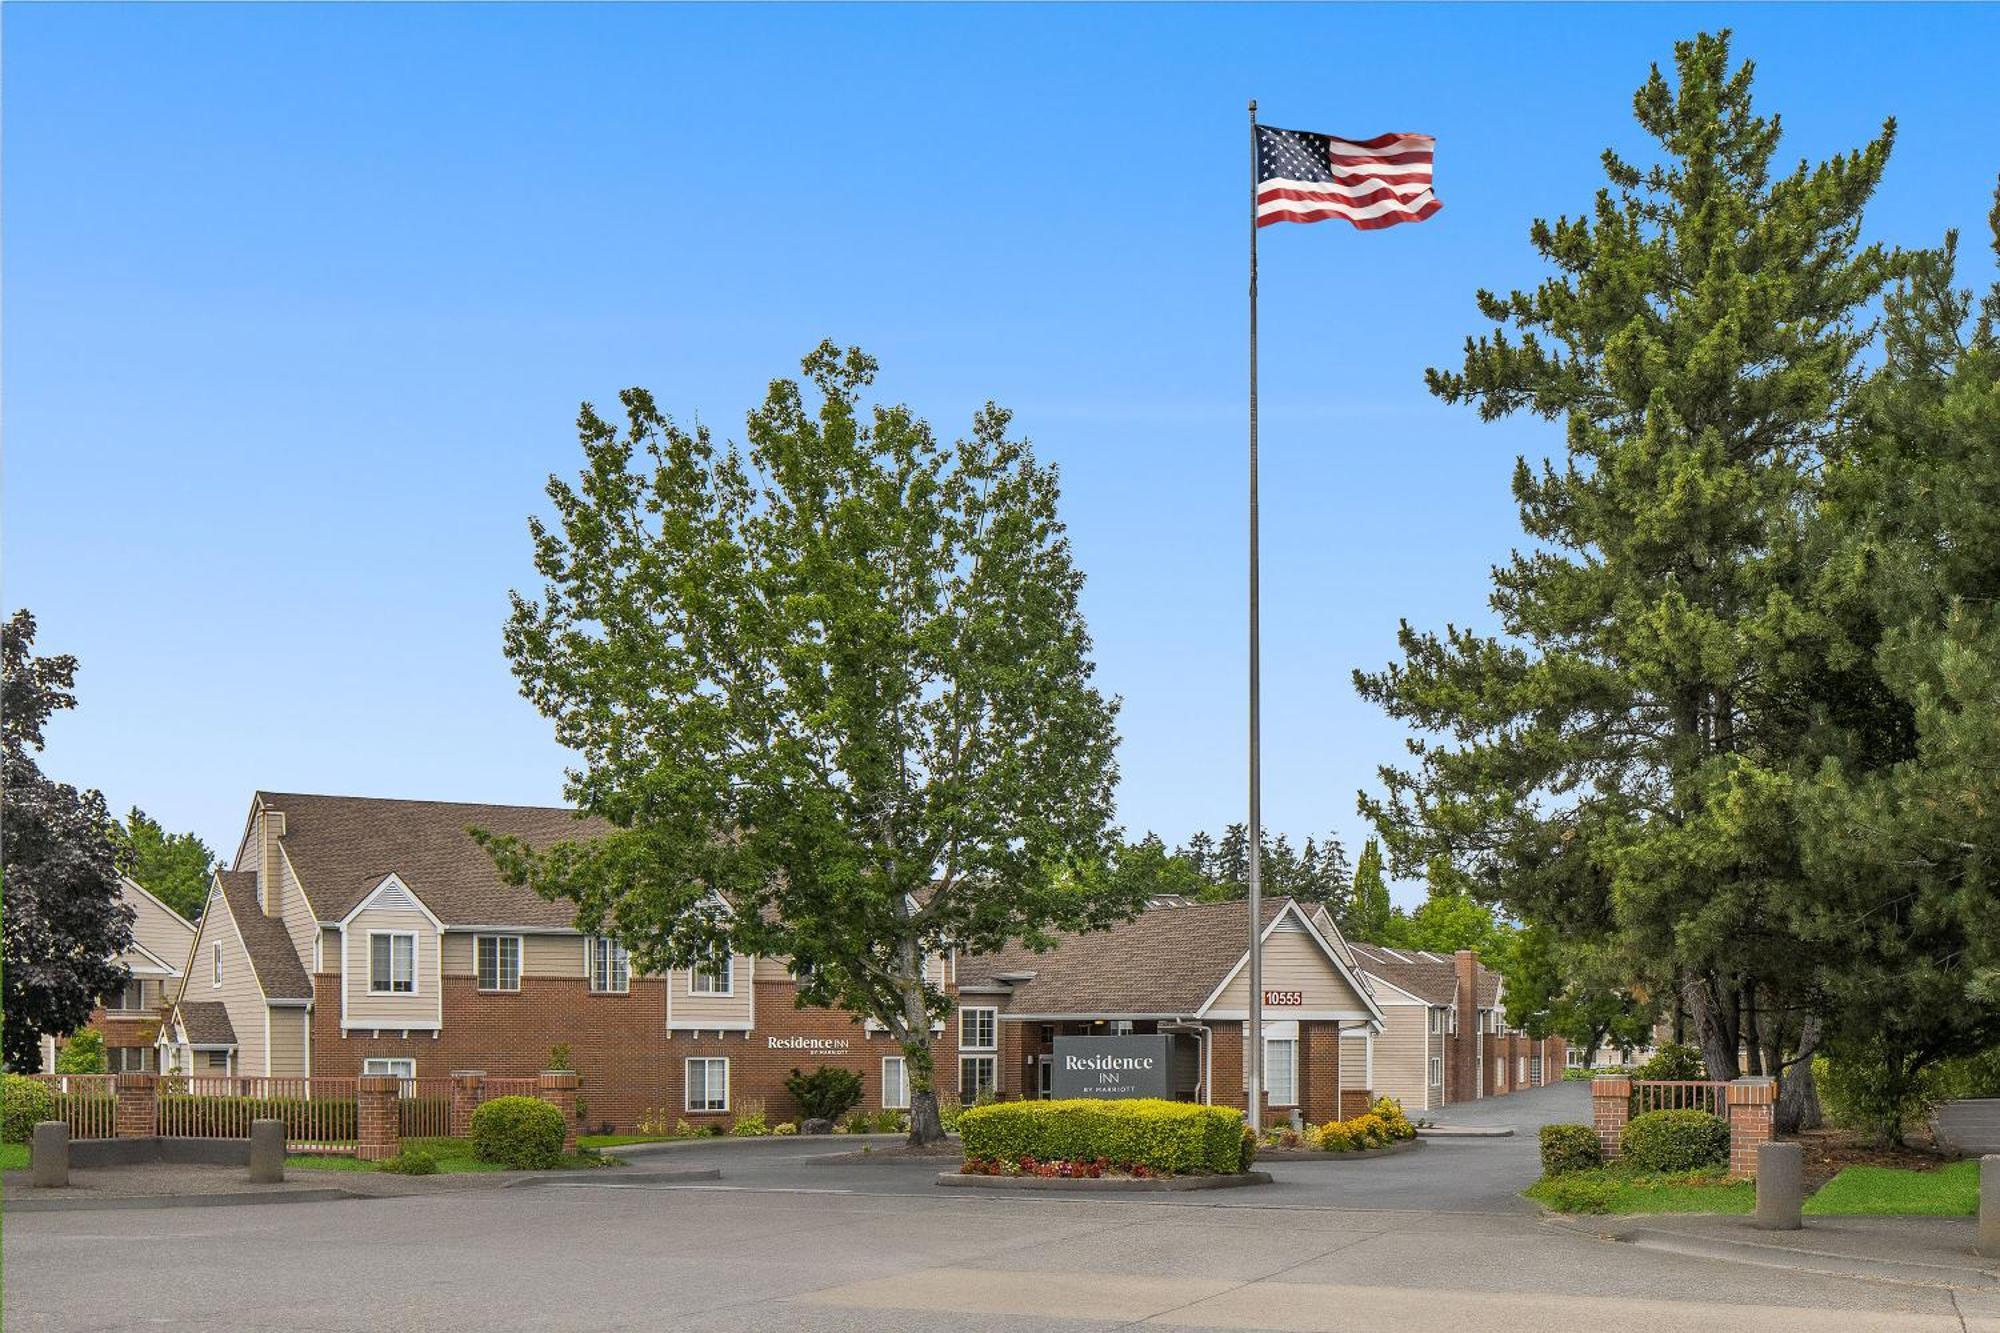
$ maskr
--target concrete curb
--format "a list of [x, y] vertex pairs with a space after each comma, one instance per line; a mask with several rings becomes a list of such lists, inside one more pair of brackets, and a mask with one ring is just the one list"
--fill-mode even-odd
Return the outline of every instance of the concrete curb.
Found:
[[1256, 1158], [1260, 1161], [1351, 1161], [1378, 1158], [1413, 1151], [1426, 1145], [1421, 1138], [1397, 1143], [1378, 1149], [1367, 1149], [1341, 1152], [1299, 1149], [1260, 1148]]
[[1417, 1128], [1420, 1138], [1469, 1138], [1467, 1139], [1510, 1137], [1515, 1136], [1515, 1129], [1511, 1126], [1486, 1127], [1437, 1125]]
[[938, 1186], [1012, 1190], [1099, 1193], [1136, 1193], [1181, 1192], [1237, 1188], [1273, 1183], [1267, 1172], [1251, 1171], [1235, 1175], [1203, 1175], [1145, 1179], [1070, 1178], [1022, 1176], [1018, 1177], [970, 1175], [953, 1172], [939, 1173], [935, 1182]]
[[313, 1203], [392, 1196], [376, 1196], [336, 1188], [316, 1188], [305, 1190], [202, 1194], [109, 1196], [50, 1198], [27, 1198], [11, 1195], [5, 1200], [5, 1211], [9, 1214], [167, 1209], [171, 1208]]
[[507, 1180], [502, 1188], [519, 1188], [558, 1184], [590, 1183], [623, 1184], [656, 1184], [720, 1180], [722, 1176], [720, 1169], [646, 1170], [600, 1168], [585, 1170], [531, 1173]]
[[619, 1157], [641, 1157], [660, 1153], [726, 1145], [734, 1147], [748, 1147], [756, 1145], [815, 1143], [899, 1143], [906, 1140], [907, 1134], [892, 1134], [790, 1135], [776, 1135], [737, 1137], [727, 1135], [612, 1146], [596, 1149], [601, 1154]]
[[1741, 1239], [1707, 1236], [1640, 1228], [1612, 1236], [1614, 1240], [1652, 1251], [1738, 1264], [1935, 1287], [1949, 1287], [1987, 1291], [2000, 1290], [2000, 1274], [1982, 1267], [1871, 1259]]

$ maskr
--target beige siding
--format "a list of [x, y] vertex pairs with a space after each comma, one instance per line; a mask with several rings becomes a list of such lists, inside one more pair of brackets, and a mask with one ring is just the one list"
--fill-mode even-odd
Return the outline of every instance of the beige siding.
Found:
[[[440, 939], [429, 918], [413, 906], [384, 905], [367, 907], [346, 923], [343, 962], [344, 1022], [348, 1028], [383, 1028], [432, 1027], [438, 1024], [440, 1013]], [[415, 936], [415, 990], [410, 993], [370, 993], [370, 943], [371, 933], [407, 933]]]
[[[580, 978], [586, 975], [583, 937], [579, 935], [522, 934], [521, 968], [523, 977]], [[509, 933], [504, 931], [469, 933], [455, 931], [446, 934], [443, 943], [443, 971], [446, 976], [463, 977], [476, 975], [475, 935]]]
[[[134, 892], [121, 884], [121, 899], [134, 909], [133, 936], [135, 943], [149, 950], [164, 962], [178, 968], [185, 964], [196, 929], [145, 893]], [[121, 961], [150, 965], [135, 957], [124, 957]]]
[[[1366, 1006], [1317, 943], [1302, 929], [1279, 929], [1266, 938], [1263, 955], [1263, 985], [1266, 990], [1297, 990], [1303, 994], [1301, 1006], [1265, 1007], [1266, 1019], [1281, 1020], [1303, 1013], [1339, 1012], [1366, 1015]], [[1217, 1013], [1241, 1014], [1247, 1011], [1249, 994], [1248, 968], [1243, 968], [1223, 990], [1210, 1008]]]
[[1438, 1040], [1428, 1034], [1428, 1006], [1417, 1003], [1383, 1003], [1386, 1029], [1376, 1037], [1374, 1056], [1374, 1093], [1397, 1098], [1409, 1114], [1437, 1107], [1442, 1089], [1430, 1089], [1427, 1083], [1428, 1055]]
[[[264, 1020], [266, 1005], [248, 955], [242, 945], [226, 903], [218, 888], [212, 888], [201, 919], [183, 998], [192, 1001], [218, 1001], [224, 1004], [238, 1040], [238, 1068], [249, 1073], [261, 1073], [264, 1067]], [[212, 944], [222, 944], [221, 986], [213, 985]]]
[[1342, 1089], [1372, 1089], [1368, 1065], [1368, 1042], [1364, 1035], [1343, 1035], [1340, 1040], [1340, 1085]]
[[319, 935], [321, 952], [317, 961], [309, 951], [303, 959], [309, 970], [336, 973], [340, 971], [341, 934], [338, 928], [329, 927], [322, 930]]
[[301, 1077], [307, 1075], [307, 1010], [302, 1007], [270, 1007], [269, 1012], [269, 1027], [270, 1037], [268, 1074], [275, 1077]]
[[753, 962], [748, 956], [736, 955], [731, 958], [732, 995], [690, 995], [690, 972], [684, 969], [670, 970], [667, 981], [669, 1027], [680, 1030], [750, 1028], [753, 1018]]

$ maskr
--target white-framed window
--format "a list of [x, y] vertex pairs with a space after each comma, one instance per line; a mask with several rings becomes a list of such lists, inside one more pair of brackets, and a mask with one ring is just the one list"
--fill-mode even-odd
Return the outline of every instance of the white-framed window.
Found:
[[705, 965], [691, 968], [689, 974], [689, 995], [729, 996], [733, 994], [733, 968], [730, 956], [725, 951]]
[[415, 968], [416, 936], [408, 932], [369, 932], [370, 958], [369, 989], [371, 994], [414, 994], [416, 990]]
[[519, 991], [523, 940], [518, 936], [482, 936], [475, 936], [475, 958], [478, 989], [484, 991]]
[[1297, 1038], [1268, 1038], [1265, 1042], [1265, 1077], [1269, 1103], [1274, 1106], [1293, 1106], [1297, 1104]]
[[962, 1102], [969, 1103], [976, 1099], [981, 1092], [997, 1091], [997, 1054], [969, 1054], [959, 1056], [959, 1095]]
[[1544, 1076], [1543, 1057], [1539, 1054], [1529, 1057], [1529, 1081], [1535, 1085], [1541, 1085]]
[[391, 1075], [405, 1079], [414, 1079], [416, 1071], [414, 1058], [400, 1057], [371, 1057], [364, 1059], [362, 1071], [363, 1075]]
[[151, 1047], [107, 1047], [106, 1052], [106, 1071], [113, 1074], [151, 1072], [153, 1052]]
[[1584, 1056], [1581, 1048], [1572, 1046], [1566, 1052], [1566, 1068], [1584, 1068]]
[[1429, 1065], [1429, 1084], [1433, 1087], [1442, 1087], [1444, 1081], [1442, 1056], [1430, 1056]]
[[960, 1010], [959, 1046], [961, 1050], [997, 1050], [997, 1007], [965, 1007]]
[[135, 977], [128, 980], [124, 987], [103, 997], [102, 1007], [108, 1012], [119, 1013], [141, 1012], [145, 1010], [145, 981]]
[[882, 1058], [882, 1106], [886, 1109], [909, 1109], [910, 1101], [905, 1057], [891, 1056]]
[[1434, 1007], [1429, 1010], [1430, 1028], [1431, 1035], [1443, 1035], [1445, 1028], [1445, 1009]]
[[211, 969], [212, 973], [211, 988], [221, 987], [223, 974], [222, 959], [222, 945], [220, 941], [213, 941], [211, 947]]
[[596, 993], [625, 993], [630, 990], [629, 954], [624, 945], [607, 937], [591, 937], [587, 942], [588, 956], [589, 989]]
[[691, 1112], [723, 1112], [729, 1109], [729, 1062], [727, 1058], [696, 1057], [685, 1060], [685, 1109]]
[[1516, 1083], [1524, 1083], [1528, 1082], [1528, 1060], [1526, 1056], [1519, 1056], [1517, 1060], [1517, 1068]]

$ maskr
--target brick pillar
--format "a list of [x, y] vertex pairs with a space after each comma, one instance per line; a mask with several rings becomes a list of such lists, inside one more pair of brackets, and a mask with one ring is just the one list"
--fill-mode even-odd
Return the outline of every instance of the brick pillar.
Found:
[[115, 1077], [115, 1136], [121, 1138], [155, 1136], [158, 1131], [158, 1080], [156, 1075], [148, 1073], [121, 1073]]
[[1470, 1102], [1483, 1095], [1484, 1074], [1479, 1056], [1485, 1037], [1481, 1030], [1478, 1003], [1479, 958], [1475, 950], [1457, 950], [1454, 959], [1456, 1035], [1446, 1037], [1448, 1100]]
[[570, 1155], [577, 1151], [576, 1102], [580, 1081], [580, 1075], [574, 1070], [544, 1070], [539, 1072], [537, 1094], [540, 1099], [556, 1107], [563, 1117], [564, 1129], [563, 1152]]
[[485, 1070], [453, 1070], [450, 1075], [453, 1083], [450, 1128], [451, 1137], [462, 1139], [470, 1138], [472, 1117], [481, 1100], [481, 1092]]
[[1341, 1042], [1338, 1022], [1308, 1022], [1301, 1023], [1300, 1053], [1301, 1111], [1308, 1124], [1322, 1124], [1341, 1117], [1341, 1106], [1344, 1090], [1341, 1078]]
[[1622, 1132], [1629, 1117], [1633, 1080], [1628, 1075], [1599, 1075], [1592, 1080], [1593, 1123], [1604, 1159], [1609, 1162], [1620, 1156]]
[[396, 1156], [400, 1149], [399, 1102], [401, 1079], [395, 1075], [361, 1075], [357, 1082], [357, 1160], [380, 1161]]
[[1750, 1179], [1756, 1176], [1758, 1147], [1772, 1139], [1774, 1113], [1778, 1090], [1776, 1080], [1770, 1077], [1744, 1077], [1727, 1084], [1725, 1090], [1730, 1137], [1729, 1178], [1737, 1180]]

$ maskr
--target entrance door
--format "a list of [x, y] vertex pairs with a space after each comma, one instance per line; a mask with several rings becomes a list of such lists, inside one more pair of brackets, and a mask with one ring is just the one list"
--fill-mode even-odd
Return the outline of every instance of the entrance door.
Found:
[[1049, 1099], [1051, 1095], [1052, 1059], [1050, 1055], [1045, 1054], [1038, 1057], [1036, 1097], [1040, 1099]]

